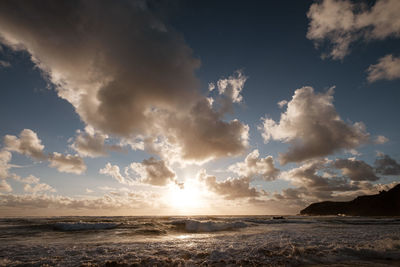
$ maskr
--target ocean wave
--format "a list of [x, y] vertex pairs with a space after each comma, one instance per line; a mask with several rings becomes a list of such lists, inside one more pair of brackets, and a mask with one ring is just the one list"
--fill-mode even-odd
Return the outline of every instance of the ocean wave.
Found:
[[247, 227], [248, 225], [245, 223], [241, 221], [229, 222], [208, 221], [202, 221], [190, 219], [185, 219], [187, 220], [182, 220], [172, 221], [171, 224], [176, 226], [178, 230], [183, 230], [187, 232], [193, 233], [204, 232], [210, 232], [225, 231], [238, 229]]
[[68, 222], [59, 222], [54, 224], [54, 226], [53, 226], [55, 230], [68, 231], [73, 231], [92, 230], [96, 230], [113, 229], [119, 226], [119, 224], [113, 223], [98, 223]]
[[[337, 262], [345, 266], [400, 266], [400, 229], [396, 222], [397, 218], [371, 218], [349, 217], [344, 218], [330, 217], [317, 217], [287, 216], [283, 219], [275, 219], [271, 216], [239, 216], [235, 217], [180, 217], [170, 218], [116, 217], [112, 220], [98, 217], [54, 218], [31, 219], [26, 222], [6, 223], [7, 227], [0, 232], [8, 232], [7, 236], [0, 236], [0, 266], [110, 266], [266, 266], [337, 266]], [[55, 225], [61, 226], [62, 230], [54, 230]], [[52, 228], [37, 228], [41, 224]], [[351, 222], [341, 226], [342, 220]], [[102, 230], [113, 226], [114, 230]], [[359, 225], [352, 224], [359, 221]], [[20, 227], [22, 223], [27, 227]]]

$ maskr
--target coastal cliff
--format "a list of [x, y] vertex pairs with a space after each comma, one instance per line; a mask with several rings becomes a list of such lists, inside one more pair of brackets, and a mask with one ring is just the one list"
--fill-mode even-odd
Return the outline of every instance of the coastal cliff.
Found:
[[327, 201], [314, 203], [299, 212], [304, 215], [336, 215], [340, 214], [356, 216], [400, 216], [400, 183], [388, 191], [381, 191], [379, 194], [373, 195], [360, 196], [351, 201], [345, 202], [339, 202]]

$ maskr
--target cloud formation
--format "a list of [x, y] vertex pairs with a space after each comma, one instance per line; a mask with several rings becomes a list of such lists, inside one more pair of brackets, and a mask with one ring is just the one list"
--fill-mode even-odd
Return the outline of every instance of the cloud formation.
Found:
[[106, 148], [104, 143], [108, 136], [103, 134], [94, 132], [92, 128], [86, 126], [85, 132], [77, 131], [77, 135], [71, 147], [73, 149], [80, 155], [84, 157], [98, 157], [107, 155]]
[[249, 153], [245, 158], [244, 162], [239, 162], [230, 166], [229, 169], [234, 172], [241, 176], [251, 178], [251, 179], [256, 178], [260, 178], [266, 181], [271, 181], [276, 179], [279, 173], [279, 169], [275, 168], [273, 158], [272, 156], [268, 156], [264, 158], [259, 158], [259, 151], [256, 149]]
[[295, 208], [294, 211], [297, 211], [303, 208], [312, 203], [316, 202], [329, 200], [340, 201], [347, 201], [352, 200], [358, 196], [376, 194], [383, 190], [388, 190], [395, 186], [397, 182], [386, 184], [373, 184], [369, 182], [350, 182], [353, 186], [351, 190], [345, 191], [320, 192], [320, 193], [310, 190], [305, 187], [291, 188], [284, 189], [281, 193], [274, 193], [272, 200], [276, 200], [280, 205], [287, 206]]
[[140, 182], [152, 185], [160, 186], [164, 186], [170, 183], [176, 182], [176, 175], [172, 169], [168, 166], [167, 166], [166, 162], [162, 160], [158, 160], [152, 157], [144, 160], [140, 163], [134, 162], [129, 165], [129, 170], [132, 170], [138, 177]]
[[243, 198], [254, 198], [260, 196], [260, 192], [257, 191], [255, 187], [250, 187], [250, 178], [229, 178], [223, 181], [217, 181], [216, 176], [208, 175], [204, 169], [197, 174], [197, 179], [201, 182], [205, 183], [208, 189], [213, 192], [224, 197], [224, 198], [229, 200]]
[[400, 59], [399, 57], [395, 57], [391, 54], [389, 54], [379, 59], [377, 64], [370, 65], [367, 70], [368, 74], [367, 79], [369, 83], [375, 82], [379, 80], [390, 80], [399, 79], [400, 77]]
[[374, 141], [375, 144], [383, 144], [389, 141], [390, 140], [386, 137], [382, 135], [379, 135], [379, 137], [378, 135]]
[[[386, 190], [394, 185], [392, 184], [383, 185], [370, 183], [378, 178], [373, 172], [373, 168], [364, 162], [352, 159], [348, 159], [332, 161], [327, 159], [316, 159], [307, 161], [298, 167], [282, 173], [280, 178], [290, 181], [296, 188], [283, 189], [281, 193], [277, 193], [273, 196], [279, 200], [303, 207], [313, 202], [333, 199], [337, 201], [345, 201], [350, 200], [359, 195], [371, 194], [375, 194], [382, 190]], [[336, 172], [339, 168], [340, 173]]]
[[71, 154], [64, 155], [57, 152], [53, 152], [49, 157], [48, 159], [50, 163], [49, 166], [57, 169], [58, 171], [68, 173], [81, 174], [86, 171], [86, 166], [82, 158], [77, 155], [69, 155]]
[[157, 197], [155, 194], [151, 194], [144, 192], [138, 192], [134, 193], [127, 191], [129, 192], [122, 192], [118, 195], [108, 193], [100, 197], [90, 198], [75, 198], [51, 194], [51, 195], [42, 193], [18, 195], [14, 194], [0, 194], [0, 206], [3, 211], [11, 211], [11, 215], [16, 209], [24, 214], [34, 215], [40, 209], [50, 210], [50, 214], [58, 214], [62, 215], [69, 214], [77, 214], [77, 212], [85, 212], [81, 214], [95, 214], [99, 210], [108, 210], [108, 212], [115, 212], [119, 211], [118, 215], [126, 211], [128, 209], [139, 209], [143, 212], [142, 208], [149, 208], [152, 204], [150, 200], [157, 201]]
[[30, 175], [24, 178], [21, 177], [15, 174], [14, 175], [13, 173], [12, 178], [15, 180], [22, 183], [27, 184], [35, 184], [39, 183], [40, 179], [34, 176], [35, 175]]
[[375, 181], [379, 180], [379, 178], [375, 173], [374, 168], [369, 165], [363, 161], [359, 160], [357, 160], [354, 158], [351, 158], [347, 159], [337, 159], [334, 161], [332, 165], [336, 168], [341, 170], [343, 175], [347, 176], [348, 177], [353, 181]]
[[329, 41], [331, 45], [331, 50], [328, 56], [334, 59], [342, 59], [349, 53], [351, 44], [360, 39], [368, 41], [371, 40], [382, 40], [389, 37], [400, 37], [400, 18], [398, 15], [400, 12], [400, 3], [396, 0], [377, 0], [375, 4], [371, 7], [362, 2], [357, 3], [347, 0], [322, 0], [311, 5], [307, 15], [310, 21], [307, 34], [307, 38], [314, 41], [317, 47], [325, 41]]
[[363, 123], [359, 122], [353, 124], [349, 124], [343, 121], [338, 114], [333, 104], [333, 99], [334, 87], [330, 88], [326, 93], [315, 93], [313, 87], [303, 87], [296, 90], [291, 100], [287, 104], [287, 108], [285, 112], [281, 114], [280, 122], [276, 122], [268, 117], [263, 118], [263, 125], [259, 127], [265, 142], [268, 142], [270, 139], [282, 141], [290, 144], [289, 149], [286, 153], [280, 154], [280, 160], [281, 164], [285, 164], [289, 162], [300, 162], [309, 159], [329, 155], [344, 149], [350, 150], [356, 148], [362, 144], [367, 143], [369, 139], [369, 135], [366, 131]]
[[[218, 91], [220, 95], [224, 95], [234, 103], [238, 103], [242, 101], [243, 97], [240, 94], [244, 87], [245, 81], [246, 83], [247, 77], [241, 72], [243, 71], [239, 70], [232, 75], [227, 78], [223, 78], [219, 80], [218, 79], [217, 85]], [[213, 85], [209, 86], [209, 90], [214, 87], [212, 86]]]
[[56, 192], [56, 190], [52, 187], [49, 185], [45, 183], [38, 183], [33, 185], [29, 184], [25, 184], [24, 189], [25, 192], [31, 193], [35, 194], [41, 192], [39, 193], [48, 192]]
[[400, 175], [400, 163], [399, 163], [395, 160], [389, 156], [384, 154], [380, 154], [378, 158], [376, 159], [375, 164], [376, 172], [383, 175]]
[[5, 150], [0, 150], [0, 178], [3, 179], [7, 178], [9, 176], [9, 172], [8, 171], [11, 167], [9, 163], [11, 161], [12, 155], [11, 153]]
[[148, 158], [150, 159], [146, 159], [141, 162], [134, 162], [124, 169], [125, 176], [121, 174], [119, 166], [107, 163], [104, 168], [100, 169], [99, 172], [100, 174], [104, 174], [112, 177], [120, 183], [130, 185], [141, 183], [142, 184], [146, 184], [158, 186], [163, 186], [167, 185], [171, 183], [177, 183], [176, 178], [176, 174], [168, 165], [164, 160], [158, 160], [152, 157]]
[[165, 140], [162, 143], [160, 154], [166, 159], [170, 160], [176, 158], [178, 162], [183, 160], [188, 162], [201, 163], [216, 158], [239, 155], [244, 152], [248, 145], [248, 137], [249, 127], [238, 120], [234, 119], [228, 122], [221, 120], [224, 114], [213, 109], [211, 103], [205, 98], [200, 101], [190, 110], [189, 114], [182, 116], [175, 116], [159, 114], [159, 118], [163, 118], [161, 126], [164, 131]]
[[30, 157], [36, 160], [46, 160], [50, 162], [49, 166], [55, 168], [59, 171], [68, 173], [81, 174], [86, 170], [86, 166], [82, 158], [77, 155], [69, 155], [71, 154], [64, 155], [57, 152], [47, 155], [44, 152], [44, 146], [35, 132], [29, 129], [23, 129], [20, 134], [19, 137], [11, 135], [4, 135], [4, 148], [0, 152], [0, 176], [5, 178], [8, 174], [8, 169], [12, 166], [7, 163], [11, 160], [11, 153], [8, 151], [16, 152]]
[[107, 163], [104, 168], [100, 169], [99, 172], [101, 174], [108, 175], [112, 177], [118, 181], [118, 182], [123, 184], [127, 184], [127, 182], [125, 178], [121, 175], [119, 166], [115, 165], [110, 164], [112, 163]]
[[19, 137], [11, 135], [5, 135], [4, 140], [5, 150], [16, 152], [30, 157], [36, 160], [42, 160], [46, 159], [46, 155], [43, 153], [44, 145], [41, 144], [41, 140], [38, 137], [36, 133], [29, 129], [23, 129], [20, 134]]
[[13, 190], [10, 184], [8, 184], [6, 180], [2, 179], [0, 182], [0, 192], [12, 192]]
[[0, 68], [7, 68], [11, 66], [11, 64], [10, 63], [6, 61], [0, 60]]
[[301, 188], [303, 187], [314, 195], [316, 195], [321, 198], [325, 198], [330, 197], [333, 191], [350, 191], [358, 188], [353, 184], [348, 182], [348, 181], [345, 177], [337, 176], [333, 175], [328, 172], [324, 172], [329, 168], [330, 161], [326, 159], [317, 159], [315, 160], [311, 160], [306, 162], [300, 166], [283, 173], [281, 174], [282, 178], [290, 181], [294, 185]]
[[[154, 11], [144, 1], [103, 1], [99, 3], [75, 0], [65, 2], [54, 5], [53, 1], [28, 2], [16, 0], [0, 2], [1, 43], [17, 51], [27, 51], [31, 56], [32, 60], [54, 86], [59, 96], [72, 104], [82, 120], [88, 125], [103, 133], [130, 139], [141, 137], [149, 141], [163, 140], [163, 150], [152, 150], [152, 145], [146, 146], [150, 151], [158, 153], [166, 159], [170, 153], [176, 153], [176, 160], [203, 162], [214, 158], [235, 155], [243, 152], [246, 148], [248, 127], [237, 120], [227, 122], [223, 120], [223, 114], [214, 110], [208, 103], [207, 98], [199, 93], [197, 80], [193, 72], [201, 65], [184, 41], [182, 35], [164, 23]], [[73, 147], [83, 155], [94, 156], [104, 153], [99, 145], [102, 137], [79, 136]], [[245, 79], [244, 75], [238, 73], [236, 78], [228, 79], [220, 85], [221, 91], [235, 102], [241, 99], [240, 95]]]

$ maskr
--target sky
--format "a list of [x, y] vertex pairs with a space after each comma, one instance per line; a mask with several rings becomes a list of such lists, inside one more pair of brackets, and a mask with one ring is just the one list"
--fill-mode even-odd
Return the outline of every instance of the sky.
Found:
[[118, 215], [296, 214], [312, 202], [328, 200], [343, 201], [389, 189], [400, 181], [400, 126], [397, 118], [400, 113], [400, 2], [396, 0], [361, 1], [339, 0], [299, 1], [127, 1], [16, 1], [0, 2], [0, 213], [5, 216]]

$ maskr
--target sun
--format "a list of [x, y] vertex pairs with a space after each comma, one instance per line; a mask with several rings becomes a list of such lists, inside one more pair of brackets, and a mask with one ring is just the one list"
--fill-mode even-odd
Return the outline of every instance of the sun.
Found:
[[206, 201], [203, 194], [201, 187], [196, 183], [190, 180], [187, 180], [182, 187], [175, 185], [171, 186], [166, 199], [167, 203], [170, 207], [176, 211], [188, 213], [194, 213], [198, 210], [204, 208]]

